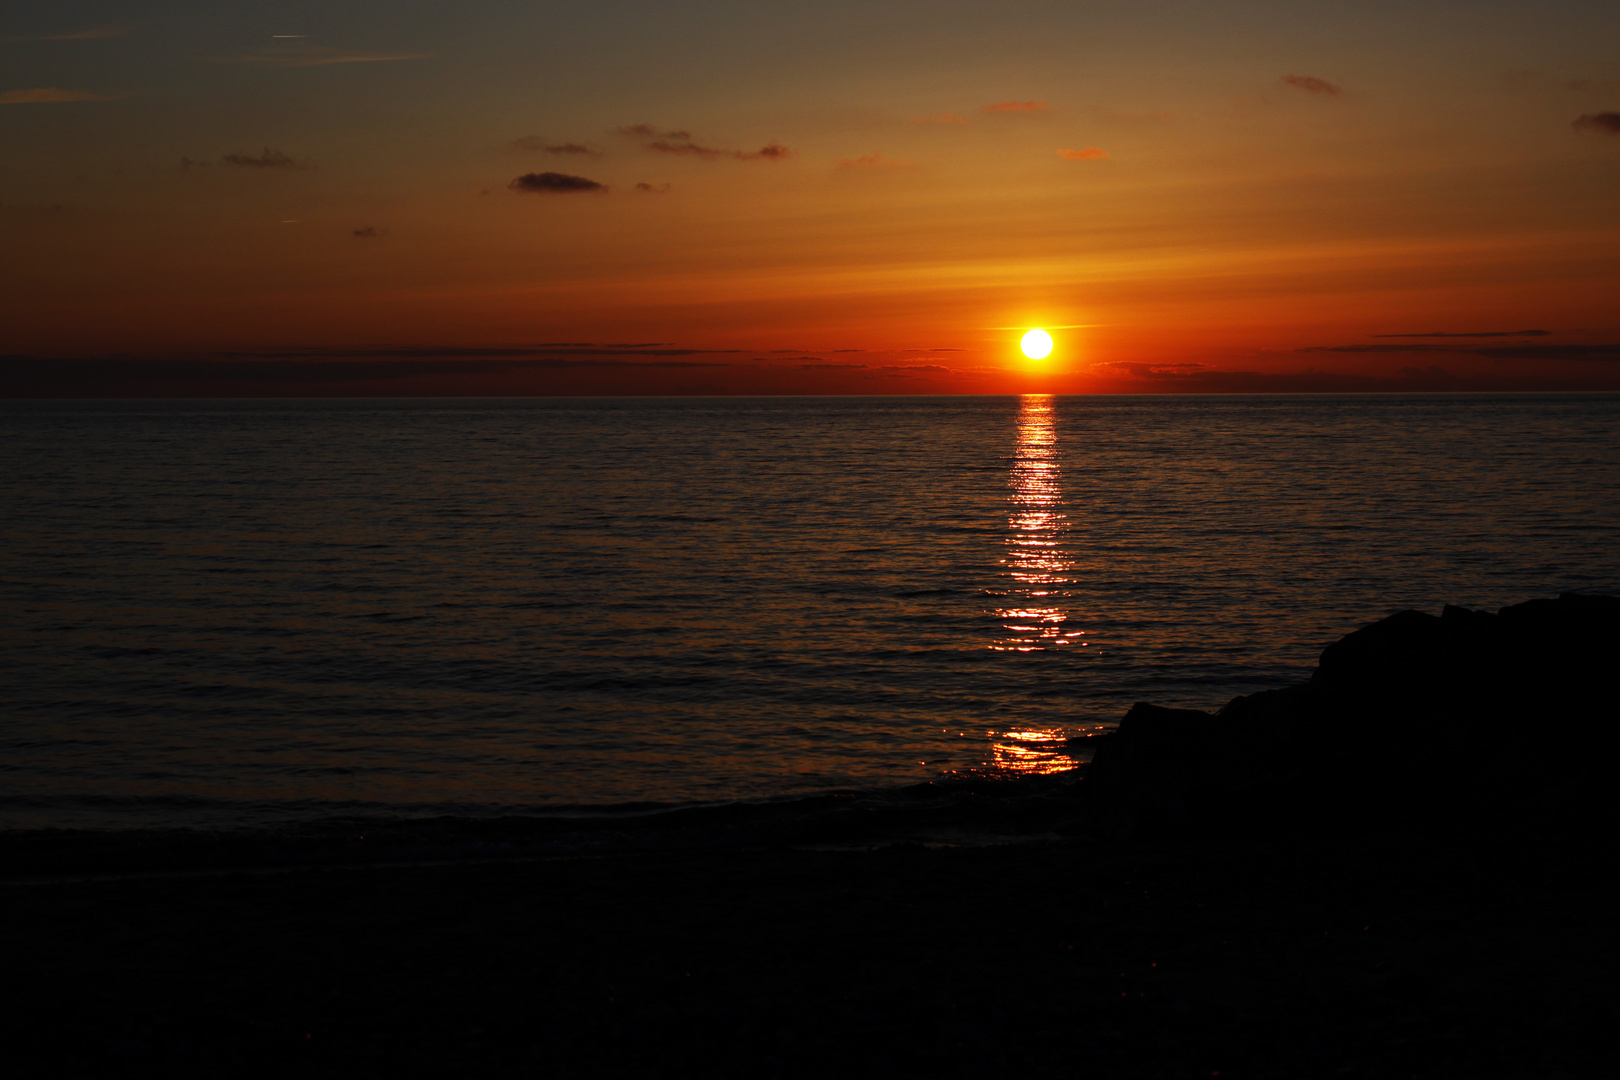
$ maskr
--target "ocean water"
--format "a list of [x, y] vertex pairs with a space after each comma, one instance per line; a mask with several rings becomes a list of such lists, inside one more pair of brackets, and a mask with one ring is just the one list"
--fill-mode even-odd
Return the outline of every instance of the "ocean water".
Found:
[[[1620, 395], [1511, 395], [0, 402], [0, 828], [264, 825], [336, 815], [487, 815], [647, 803], [680, 805], [1071, 768], [1135, 700], [1204, 708], [1305, 677], [1325, 643], [1401, 608], [1496, 607], [1562, 591], [1620, 592]], [[1386, 752], [1395, 734], [1369, 724], [1366, 753]]]

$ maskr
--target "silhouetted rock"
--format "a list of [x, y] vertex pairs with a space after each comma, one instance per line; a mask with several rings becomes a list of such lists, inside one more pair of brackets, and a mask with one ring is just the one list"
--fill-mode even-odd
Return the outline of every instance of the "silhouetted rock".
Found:
[[1566, 594], [1507, 607], [1494, 614], [1447, 605], [1441, 616], [1403, 610], [1327, 646], [1309, 683], [1236, 698], [1214, 714], [1136, 704], [1098, 750], [1082, 788], [1096, 822], [1111, 834], [1126, 835], [1205, 818], [1294, 815], [1348, 817], [1414, 813], [1463, 803], [1532, 797], [1607, 801], [1612, 795], [1605, 764], [1615, 752], [1620, 719], [1613, 671], [1620, 648], [1620, 597]]

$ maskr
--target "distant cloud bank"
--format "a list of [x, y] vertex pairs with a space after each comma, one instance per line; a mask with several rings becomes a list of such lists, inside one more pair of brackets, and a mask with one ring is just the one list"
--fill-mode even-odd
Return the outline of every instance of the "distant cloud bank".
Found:
[[683, 130], [660, 131], [651, 125], [643, 123], [621, 127], [615, 133], [638, 140], [644, 148], [659, 153], [693, 156], [707, 159], [728, 158], [740, 160], [779, 160], [792, 156], [792, 150], [773, 142], [756, 151], [729, 150], [698, 143], [690, 132]]
[[908, 159], [895, 159], [887, 158], [880, 154], [872, 154], [858, 157], [841, 159], [836, 163], [836, 167], [842, 169], [869, 169], [902, 168], [911, 167], [914, 163]]
[[1600, 112], [1602, 113], [1584, 114], [1573, 121], [1573, 126], [1578, 129], [1587, 129], [1599, 131], [1613, 135], [1620, 135], [1620, 112]]
[[513, 150], [542, 152], [555, 155], [584, 155], [599, 156], [601, 151], [587, 144], [569, 142], [553, 143], [538, 136], [531, 135], [514, 140], [511, 145]]
[[1289, 74], [1282, 76], [1280, 80], [1285, 84], [1311, 94], [1325, 96], [1339, 96], [1344, 92], [1342, 87], [1326, 80], [1311, 76]]
[[300, 169], [305, 167], [287, 154], [277, 149], [264, 148], [260, 155], [255, 156], [250, 154], [226, 154], [220, 159], [221, 164], [242, 167], [265, 169]]
[[0, 41], [15, 42], [40, 41], [101, 40], [127, 35], [134, 29], [129, 25], [117, 24], [119, 25], [104, 25], [70, 33], [24, 36], [13, 36], [0, 38]]
[[604, 192], [608, 190], [606, 185], [583, 177], [553, 172], [525, 173], [510, 181], [509, 188], [522, 193], [561, 194]]
[[0, 91], [0, 104], [27, 104], [56, 103], [115, 100], [115, 97], [86, 91], [72, 90], [50, 87]]
[[426, 53], [379, 53], [344, 50], [331, 47], [299, 44], [270, 49], [266, 51], [224, 58], [225, 62], [268, 67], [308, 67], [341, 64], [386, 62], [419, 59], [430, 55]]

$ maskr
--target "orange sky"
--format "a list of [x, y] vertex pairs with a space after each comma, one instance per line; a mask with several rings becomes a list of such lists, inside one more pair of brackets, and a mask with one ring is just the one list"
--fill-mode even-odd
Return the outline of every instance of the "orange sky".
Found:
[[[830, 3], [810, 5], [600, 3], [588, 9], [413, 2], [257, 5], [57, 4], [0, 26], [0, 220], [7, 256], [0, 268], [0, 393], [757, 393], [1620, 388], [1620, 9], [1601, 3]], [[1028, 326], [1053, 327], [1058, 349], [1037, 364], [1015, 346]]]

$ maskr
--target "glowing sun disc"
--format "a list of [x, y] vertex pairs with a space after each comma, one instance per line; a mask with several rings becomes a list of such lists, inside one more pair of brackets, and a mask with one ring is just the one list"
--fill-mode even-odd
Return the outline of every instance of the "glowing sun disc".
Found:
[[1050, 335], [1043, 330], [1035, 329], [1027, 332], [1021, 340], [1020, 346], [1025, 356], [1031, 359], [1043, 359], [1051, 353], [1053, 348], [1053, 341]]

